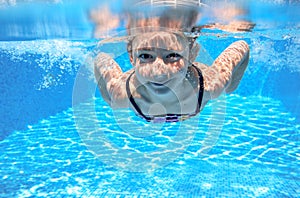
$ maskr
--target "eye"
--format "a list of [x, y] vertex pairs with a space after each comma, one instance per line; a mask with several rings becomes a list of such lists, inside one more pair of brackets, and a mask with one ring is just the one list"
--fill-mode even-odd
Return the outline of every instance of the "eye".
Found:
[[171, 53], [167, 55], [166, 58], [168, 62], [174, 62], [179, 61], [182, 57], [180, 54], [176, 53]]
[[154, 62], [152, 61], [154, 61], [154, 57], [150, 54], [144, 53], [142, 55], [141, 53], [138, 57], [142, 63]]

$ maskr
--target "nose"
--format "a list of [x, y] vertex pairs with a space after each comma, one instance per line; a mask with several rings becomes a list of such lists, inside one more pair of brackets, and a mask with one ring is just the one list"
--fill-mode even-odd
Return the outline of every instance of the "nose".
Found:
[[155, 69], [154, 75], [153, 76], [153, 80], [158, 83], [163, 83], [167, 81], [169, 76], [168, 75], [169, 71], [168, 73], [168, 68], [166, 64], [165, 64], [163, 59], [161, 57], [157, 57], [153, 65]]

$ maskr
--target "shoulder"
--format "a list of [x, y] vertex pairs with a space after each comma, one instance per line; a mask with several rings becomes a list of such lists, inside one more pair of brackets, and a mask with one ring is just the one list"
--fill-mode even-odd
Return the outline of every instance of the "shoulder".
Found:
[[198, 68], [200, 70], [203, 77], [203, 80], [204, 90], [208, 92], [214, 91], [216, 88], [216, 84], [218, 80], [218, 71], [214, 68], [212, 67], [199, 62], [193, 62], [194, 66]]
[[133, 70], [129, 70], [121, 75], [118, 79], [115, 79], [108, 83], [109, 90], [110, 96], [111, 94], [112, 104], [113, 108], [127, 108], [129, 99], [128, 98], [128, 91], [132, 90], [134, 88], [130, 89], [133, 85], [133, 77], [134, 75]]

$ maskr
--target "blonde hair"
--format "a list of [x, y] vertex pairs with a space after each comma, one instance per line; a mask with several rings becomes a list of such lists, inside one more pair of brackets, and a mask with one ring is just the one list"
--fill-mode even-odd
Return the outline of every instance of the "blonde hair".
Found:
[[[189, 45], [189, 49], [192, 49], [194, 46], [195, 37], [187, 37], [185, 36], [183, 32], [190, 32], [195, 25], [197, 21], [199, 16], [199, 11], [195, 8], [182, 8], [178, 9], [174, 8], [169, 8], [160, 13], [150, 16], [144, 13], [138, 12], [133, 12], [129, 13], [127, 27], [127, 31], [130, 38], [127, 45], [127, 50], [131, 57], [132, 49], [132, 42], [137, 35], [145, 33], [154, 32], [162, 32], [164, 31], [176, 34], [173, 37], [168, 39], [174, 40], [178, 40], [173, 38], [177, 36], [182, 36], [187, 38]], [[154, 39], [159, 39], [160, 36], [154, 35], [146, 42], [154, 42]], [[173, 43], [170, 42], [170, 45], [176, 45], [176, 41]]]

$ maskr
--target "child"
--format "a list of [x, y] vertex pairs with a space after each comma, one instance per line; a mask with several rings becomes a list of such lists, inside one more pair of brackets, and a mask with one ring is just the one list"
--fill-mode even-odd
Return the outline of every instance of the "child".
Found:
[[[150, 122], [174, 122], [181, 121], [196, 115], [202, 110], [209, 100], [216, 98], [224, 91], [227, 93], [231, 93], [237, 88], [247, 66], [249, 61], [249, 47], [245, 41], [237, 41], [225, 49], [213, 63], [211, 67], [198, 62], [194, 62], [199, 52], [199, 46], [193, 37], [189, 37], [184, 34], [182, 30], [190, 29], [197, 20], [197, 12], [189, 12], [176, 15], [177, 12], [166, 12], [162, 16], [145, 19], [141, 18], [133, 18], [129, 19], [128, 32], [131, 38], [128, 44], [127, 49], [133, 69], [123, 73], [119, 65], [107, 54], [101, 53], [97, 55], [94, 64], [94, 70], [99, 89], [104, 100], [113, 108], [130, 108], [134, 110], [137, 115]], [[163, 32], [160, 27], [168, 27]]]
[[105, 101], [113, 108], [131, 108], [141, 117], [147, 121], [156, 122], [175, 122], [183, 120], [196, 115], [201, 111], [209, 100], [216, 98], [225, 90], [226, 93], [231, 93], [237, 88], [247, 66], [249, 59], [249, 47], [245, 41], [237, 41], [224, 50], [211, 66], [208, 66], [194, 61], [198, 53], [199, 48], [197, 43], [188, 39], [184, 34], [167, 32], [149, 32], [135, 36], [133, 40], [128, 44], [128, 51], [131, 63], [135, 67], [124, 74], [120, 67], [111, 57], [106, 54], [101, 53], [96, 57], [95, 64], [95, 75], [98, 82], [98, 86]]

